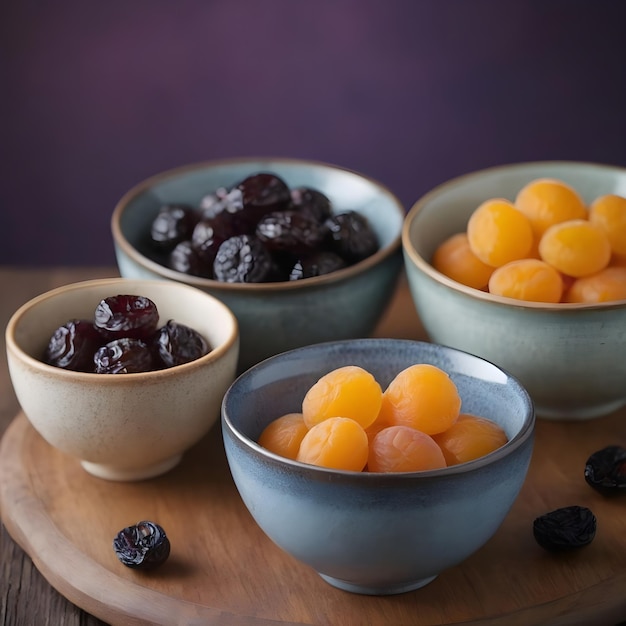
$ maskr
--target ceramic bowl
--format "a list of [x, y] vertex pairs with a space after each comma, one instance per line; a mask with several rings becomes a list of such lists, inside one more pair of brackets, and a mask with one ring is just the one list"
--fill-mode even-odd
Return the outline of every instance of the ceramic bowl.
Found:
[[[235, 377], [238, 352], [238, 333], [236, 319], [223, 303], [199, 290], [171, 281], [137, 281], [116, 278], [81, 282], [54, 289], [27, 302], [14, 313], [6, 327], [6, 344], [10, 376], [19, 403], [33, 426], [52, 446], [80, 460], [84, 468], [93, 475], [112, 480], [135, 480], [149, 478], [167, 472], [179, 462], [184, 452], [204, 436], [218, 419], [223, 395]], [[159, 327], [171, 318], [200, 332], [212, 348], [208, 354], [194, 361], [159, 371], [127, 374], [101, 374], [76, 372], [49, 365], [42, 361], [45, 348], [54, 330], [72, 318], [93, 319], [95, 309], [101, 299], [119, 294], [143, 295], [154, 301], [160, 313]]]
[[[290, 159], [259, 158], [217, 161], [191, 165], [156, 175], [133, 188], [119, 202], [112, 215], [112, 232], [120, 275], [129, 278], [156, 278], [176, 280], [199, 288], [223, 301], [235, 314], [239, 322], [241, 342], [240, 371], [269, 356], [294, 348], [318, 342], [369, 336], [388, 304], [402, 265], [400, 238], [405, 211], [397, 197], [381, 184], [358, 173], [323, 163]], [[381, 250], [372, 256], [350, 267], [322, 276], [297, 281], [256, 284], [226, 283], [177, 272], [157, 262], [147, 243], [150, 224], [163, 203], [182, 202], [197, 206], [203, 196], [221, 187], [231, 187], [250, 175], [259, 172], [271, 172], [281, 177], [290, 187], [310, 186], [326, 194], [337, 212], [352, 209], [366, 216], [378, 235]]]
[[626, 403], [626, 300], [603, 304], [547, 304], [527, 302], [494, 296], [459, 284], [435, 270], [430, 262], [436, 247], [450, 235], [465, 230], [470, 214], [482, 201], [499, 196], [513, 201], [520, 188], [533, 179], [545, 177], [557, 178], [571, 185], [589, 202], [601, 195], [611, 193], [626, 196], [626, 168], [574, 162], [537, 162], [501, 166], [468, 174], [442, 184], [418, 200], [408, 213], [403, 230], [403, 251], [410, 288], [417, 312], [431, 340], [478, 355], [497, 364], [517, 377], [531, 394], [539, 417], [569, 420], [593, 418], [607, 414]]
[[[277, 546], [316, 571], [331, 585], [351, 592], [375, 595], [394, 594], [420, 588], [448, 569], [460, 563], [487, 542], [502, 523], [525, 481], [533, 444], [535, 418], [532, 402], [523, 387], [501, 369], [475, 356], [429, 343], [391, 339], [359, 339], [308, 346], [267, 359], [238, 377], [225, 396], [222, 408], [222, 429], [228, 462], [238, 491], [255, 521]], [[496, 451], [477, 460], [443, 469], [409, 473], [368, 473], [331, 470], [286, 459], [272, 453], [255, 443], [266, 424], [282, 414], [300, 411], [305, 392], [326, 372], [345, 365], [359, 365], [372, 373], [384, 389], [399, 371], [415, 363], [429, 363], [445, 370], [455, 382], [462, 399], [462, 411], [474, 412], [498, 422], [505, 430], [510, 441]]]

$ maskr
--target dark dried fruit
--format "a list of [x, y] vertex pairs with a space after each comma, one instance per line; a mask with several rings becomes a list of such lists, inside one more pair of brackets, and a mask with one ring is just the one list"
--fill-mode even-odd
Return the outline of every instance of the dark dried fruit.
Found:
[[244, 207], [247, 213], [252, 214], [257, 220], [264, 215], [270, 212], [284, 210], [290, 206], [291, 202], [291, 193], [289, 188], [285, 182], [279, 177], [274, 174], [263, 172], [249, 176], [236, 186], [242, 193]]
[[538, 544], [545, 549], [554, 552], [560, 552], [582, 547], [589, 544], [595, 538], [596, 528], [596, 518], [589, 508], [578, 506], [569, 506], [549, 512], [535, 519], [533, 525], [533, 534]]
[[212, 277], [212, 269], [205, 266], [201, 259], [199, 254], [194, 247], [190, 240], [185, 240], [176, 245], [176, 246], [169, 255], [168, 264], [174, 270], [187, 274], [197, 276]]
[[318, 190], [307, 187], [299, 187], [291, 190], [292, 206], [298, 210], [310, 214], [317, 222], [321, 224], [332, 215], [331, 203], [328, 197]]
[[185, 325], [170, 320], [158, 330], [155, 339], [155, 352], [160, 362], [162, 362], [164, 367], [168, 368], [195, 360], [208, 353], [209, 349], [207, 342], [197, 331]]
[[152, 352], [147, 344], [138, 339], [123, 337], [108, 343], [97, 350], [93, 358], [95, 374], [122, 374], [146, 372], [155, 369]]
[[193, 208], [187, 205], [175, 204], [170, 205], [164, 205], [159, 211], [152, 223], [150, 235], [153, 243], [157, 248], [166, 251], [170, 251], [180, 242], [189, 238], [194, 225], [197, 220], [196, 213]]
[[86, 372], [94, 372], [93, 356], [97, 349], [106, 341], [91, 321], [74, 319], [56, 329], [50, 339], [44, 355], [44, 361], [48, 364], [70, 370]]
[[170, 542], [163, 528], [157, 524], [149, 521], [141, 521], [135, 525], [124, 528], [117, 534], [113, 541], [113, 548], [120, 561], [125, 565], [131, 568], [142, 569], [151, 569], [161, 565], [166, 561], [170, 553]]
[[306, 213], [290, 210], [272, 212], [261, 218], [256, 227], [256, 235], [266, 246], [270, 251], [285, 252], [295, 255], [306, 254], [316, 249], [321, 243], [325, 232], [320, 224]]
[[216, 279], [223, 282], [234, 283], [253, 283], [264, 282], [270, 278], [274, 269], [274, 263], [268, 250], [257, 237], [245, 235], [240, 235], [230, 238], [221, 244], [214, 262], [213, 272]]
[[584, 472], [584, 476], [587, 483], [593, 488], [604, 495], [608, 495], [626, 494], [626, 448], [619, 446], [608, 446], [591, 455], [587, 460]]
[[110, 338], [121, 337], [128, 337], [147, 340], [156, 330], [159, 319], [159, 314], [155, 303], [145, 296], [129, 295], [118, 295], [105, 298], [98, 305], [95, 310], [94, 321], [96, 327], [107, 334]]
[[325, 223], [328, 229], [331, 249], [351, 263], [357, 262], [375, 253], [379, 249], [378, 237], [371, 227], [366, 217], [354, 211], [347, 211], [328, 218]]
[[319, 276], [333, 272], [346, 267], [346, 262], [336, 254], [331, 252], [323, 251], [299, 260], [294, 264], [289, 276], [289, 280], [297, 280]]

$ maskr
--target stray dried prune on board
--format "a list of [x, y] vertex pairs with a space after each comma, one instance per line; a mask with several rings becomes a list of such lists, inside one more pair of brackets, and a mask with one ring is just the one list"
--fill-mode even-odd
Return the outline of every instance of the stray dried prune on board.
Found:
[[113, 541], [113, 548], [119, 560], [128, 567], [138, 569], [152, 569], [164, 563], [170, 554], [170, 542], [163, 528], [154, 522], [146, 521], [140, 521], [135, 525], [127, 527], [118, 532]]
[[536, 518], [533, 524], [533, 532], [535, 539], [540, 546], [549, 551], [556, 552], [561, 552], [582, 547], [589, 544], [595, 537], [597, 523], [595, 516], [589, 508], [574, 505], [557, 509]]
[[593, 488], [604, 495], [608, 495], [626, 494], [626, 448], [616, 445], [612, 445], [597, 451], [590, 456], [587, 461], [585, 466], [584, 475], [586, 482]]

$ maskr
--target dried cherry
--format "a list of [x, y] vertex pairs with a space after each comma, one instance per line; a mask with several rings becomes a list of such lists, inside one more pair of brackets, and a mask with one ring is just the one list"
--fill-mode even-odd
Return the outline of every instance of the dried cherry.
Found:
[[595, 537], [597, 523], [595, 516], [589, 508], [578, 506], [569, 506], [554, 510], [536, 518], [533, 524], [533, 534], [538, 544], [546, 550], [557, 552], [570, 550], [588, 545]]
[[615, 445], [611, 445], [599, 450], [591, 455], [587, 460], [584, 471], [584, 476], [587, 483], [593, 488], [604, 495], [608, 495], [626, 494], [626, 448]]
[[113, 549], [119, 560], [125, 565], [131, 568], [142, 569], [152, 569], [163, 564], [169, 556], [171, 548], [170, 542], [163, 528], [154, 522], [146, 521], [140, 521], [135, 525], [127, 527], [118, 532], [113, 541]]
[[94, 372], [94, 354], [104, 341], [103, 337], [91, 321], [79, 319], [73, 319], [56, 329], [50, 339], [44, 354], [44, 361], [50, 365], [75, 371]]
[[146, 297], [135, 295], [118, 295], [104, 298], [95, 309], [94, 320], [95, 326], [112, 338], [119, 337], [127, 337], [141, 339], [148, 339], [156, 330], [159, 319], [159, 315], [155, 303]]
[[328, 230], [331, 248], [338, 254], [351, 263], [357, 262], [375, 253], [379, 246], [377, 236], [371, 227], [366, 217], [354, 211], [347, 211], [328, 218], [325, 223]]
[[178, 323], [173, 320], [170, 320], [157, 331], [154, 341], [155, 353], [157, 357], [164, 367], [168, 368], [195, 360], [208, 353], [209, 349], [206, 340], [195, 330], [185, 325]]
[[152, 352], [149, 345], [139, 339], [127, 337], [122, 337], [109, 342], [97, 350], [93, 357], [95, 374], [121, 374], [147, 372], [155, 369]]

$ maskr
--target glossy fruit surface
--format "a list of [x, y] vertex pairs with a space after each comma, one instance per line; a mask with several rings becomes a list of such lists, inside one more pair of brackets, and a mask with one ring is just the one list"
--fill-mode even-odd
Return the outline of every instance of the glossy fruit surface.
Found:
[[157, 358], [162, 362], [164, 367], [172, 367], [196, 360], [209, 352], [208, 342], [196, 330], [172, 320], [168, 320], [162, 327], [157, 330], [152, 341]]
[[94, 355], [97, 349], [102, 345], [104, 339], [91, 320], [80, 320], [76, 319], [69, 321], [55, 330], [51, 337], [45, 352], [43, 361], [51, 365], [70, 370], [86, 372], [94, 372]]
[[589, 221], [596, 226], [605, 232], [609, 241], [613, 253], [619, 255], [626, 255], [626, 198], [615, 194], [609, 194], [599, 197], [591, 204], [589, 212]]
[[156, 330], [159, 319], [158, 311], [154, 302], [143, 296], [122, 294], [105, 298], [101, 301], [96, 308], [94, 316], [94, 325], [112, 339], [118, 337], [127, 337], [148, 340]]
[[152, 569], [161, 565], [168, 559], [171, 547], [169, 539], [161, 526], [153, 522], [147, 521], [141, 521], [134, 525], [122, 529], [113, 540], [113, 548], [120, 561], [128, 567], [139, 569]]
[[488, 282], [488, 289], [491, 294], [527, 301], [557, 303], [561, 301], [564, 289], [563, 280], [560, 273], [546, 262], [536, 259], [529, 258], [510, 262], [494, 270]]
[[584, 475], [586, 482], [593, 488], [604, 495], [611, 496], [622, 494], [626, 494], [626, 448], [618, 445], [612, 445], [601, 449], [590, 455], [585, 464]]
[[594, 303], [611, 302], [626, 299], [626, 266], [610, 266], [592, 275], [576, 279], [572, 283], [566, 293], [564, 301], [571, 303]]
[[289, 413], [277, 418], [265, 427], [259, 438], [258, 443], [265, 448], [278, 455], [294, 460], [297, 458], [301, 443], [308, 430], [303, 418], [302, 413]]
[[440, 244], [433, 255], [432, 264], [439, 272], [460, 283], [476, 289], [483, 289], [487, 287], [491, 275], [494, 271], [494, 267], [486, 264], [475, 255], [469, 244], [467, 233], [463, 232], [453, 235]]

